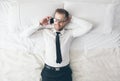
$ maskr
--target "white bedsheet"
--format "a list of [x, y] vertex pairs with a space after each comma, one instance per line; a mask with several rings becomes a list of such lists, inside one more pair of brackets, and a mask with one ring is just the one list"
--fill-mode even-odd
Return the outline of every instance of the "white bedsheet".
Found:
[[[119, 77], [120, 73], [120, 52], [119, 43], [120, 33], [118, 33], [117, 31], [110, 34], [88, 34], [81, 38], [78, 38], [74, 40], [72, 45], [71, 48], [70, 54], [71, 58], [71, 67], [73, 71], [73, 81], [119, 81], [120, 79]], [[0, 46], [0, 72], [1, 70], [0, 77], [0, 81], [39, 81], [41, 78], [40, 74], [43, 67], [44, 61], [43, 62], [44, 54], [44, 43], [41, 36], [40, 37], [40, 32], [38, 32], [30, 38], [20, 38], [19, 34], [6, 34], [6, 37], [2, 37], [4, 38], [3, 42], [1, 39]]]
[[[73, 81], [119, 81], [120, 79], [119, 77], [120, 73], [120, 48], [108, 48], [106, 49], [97, 49], [87, 50], [87, 53], [84, 51], [77, 50], [71, 51], [71, 67], [73, 71]], [[37, 53], [39, 54], [34, 54], [26, 52], [4, 49], [0, 49], [0, 77], [0, 81], [35, 81], [39, 81], [41, 78], [40, 74], [43, 67], [44, 62], [43, 61], [41, 55], [44, 56], [44, 55]]]

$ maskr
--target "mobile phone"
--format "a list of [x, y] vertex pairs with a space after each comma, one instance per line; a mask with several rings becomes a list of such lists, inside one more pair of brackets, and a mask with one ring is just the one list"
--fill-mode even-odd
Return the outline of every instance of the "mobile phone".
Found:
[[54, 22], [54, 18], [52, 18], [49, 20], [50, 24], [53, 24]]

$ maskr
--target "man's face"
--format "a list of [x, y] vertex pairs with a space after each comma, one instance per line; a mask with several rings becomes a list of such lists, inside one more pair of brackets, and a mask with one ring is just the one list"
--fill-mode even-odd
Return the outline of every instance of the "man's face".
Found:
[[61, 14], [57, 12], [55, 13], [54, 26], [57, 31], [61, 31], [65, 26], [66, 25], [65, 20], [66, 22], [65, 14]]

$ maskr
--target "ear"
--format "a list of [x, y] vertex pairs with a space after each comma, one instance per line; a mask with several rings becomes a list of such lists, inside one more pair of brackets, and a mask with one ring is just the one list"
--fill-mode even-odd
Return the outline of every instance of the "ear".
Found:
[[71, 18], [72, 17], [68, 17], [66, 21], [64, 23], [66, 26], [69, 22], [70, 24]]
[[70, 22], [72, 18], [72, 16], [69, 16], [66, 21], [66, 22]]

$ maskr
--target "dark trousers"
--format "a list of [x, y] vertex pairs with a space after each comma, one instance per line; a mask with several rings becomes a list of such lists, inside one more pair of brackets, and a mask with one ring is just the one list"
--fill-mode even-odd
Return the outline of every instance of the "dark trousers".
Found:
[[58, 71], [45, 67], [44, 67], [41, 73], [42, 79], [42, 81], [72, 81], [72, 72], [70, 68], [70, 67], [65, 68], [58, 70], [60, 71], [56, 70]]

